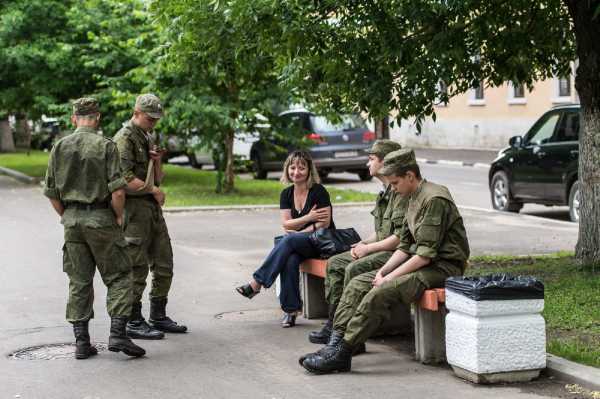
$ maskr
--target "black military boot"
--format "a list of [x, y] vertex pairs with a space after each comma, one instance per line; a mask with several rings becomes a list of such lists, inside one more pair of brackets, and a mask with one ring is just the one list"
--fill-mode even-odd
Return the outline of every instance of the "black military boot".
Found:
[[333, 330], [330, 336], [329, 342], [323, 347], [316, 352], [310, 353], [304, 355], [299, 358], [299, 365], [303, 365], [304, 360], [310, 357], [316, 356], [320, 356], [324, 353], [331, 350], [337, 346], [339, 342], [343, 340], [343, 333]]
[[[323, 347], [316, 352], [310, 353], [304, 355], [299, 358], [299, 364], [303, 365], [304, 360], [309, 357], [322, 356], [323, 354], [333, 350], [343, 339], [343, 333], [333, 330], [329, 341], [326, 346]], [[352, 356], [355, 356], [366, 352], [366, 347], [365, 343], [361, 343], [353, 347]]]
[[141, 312], [142, 306], [141, 302], [133, 303], [132, 310], [132, 314], [127, 324], [126, 328], [127, 336], [134, 339], [144, 339], [155, 340], [164, 338], [164, 333], [152, 327], [147, 323], [143, 317]]
[[166, 316], [166, 311], [167, 297], [161, 298], [151, 298], [151, 302], [149, 322], [153, 327], [157, 329], [165, 332], [174, 333], [184, 333], [187, 331], [187, 327], [183, 325], [179, 325], [173, 320]]
[[337, 345], [330, 350], [326, 350], [318, 356], [312, 356], [308, 357], [303, 361], [302, 366], [310, 372], [317, 374], [326, 374], [336, 372], [349, 372], [351, 369], [352, 356], [353, 348], [342, 339]]
[[333, 322], [337, 306], [329, 304], [328, 320], [327, 321], [320, 331], [313, 331], [309, 333], [309, 338], [308, 338], [311, 343], [318, 344], [328, 344], [332, 332], [333, 326]]
[[145, 355], [145, 350], [132, 342], [130, 338], [127, 337], [126, 330], [127, 318], [123, 317], [111, 317], [111, 324], [108, 349], [113, 352], [122, 352], [129, 356], [140, 357]]
[[95, 347], [91, 345], [90, 340], [88, 325], [89, 321], [79, 321], [73, 323], [73, 329], [76, 342], [75, 359], [86, 359], [91, 356], [97, 355], [98, 351]]

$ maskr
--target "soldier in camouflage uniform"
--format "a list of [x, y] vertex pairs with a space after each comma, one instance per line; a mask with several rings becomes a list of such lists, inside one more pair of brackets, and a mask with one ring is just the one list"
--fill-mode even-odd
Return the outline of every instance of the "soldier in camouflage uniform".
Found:
[[[127, 198], [125, 213], [125, 237], [128, 243], [128, 252], [133, 262], [133, 309], [127, 328], [128, 335], [133, 338], [148, 339], [160, 339], [164, 337], [163, 332], [182, 333], [187, 331], [187, 326], [179, 325], [166, 315], [166, 304], [173, 276], [173, 256], [170, 238], [161, 208], [165, 200], [165, 196], [158, 186], [162, 179], [161, 153], [153, 143], [152, 134], [155, 125], [163, 115], [163, 109], [160, 100], [154, 94], [143, 94], [137, 98], [132, 118], [122, 126], [114, 138], [120, 154], [123, 176], [127, 182], [126, 192]], [[152, 284], [150, 292], [150, 315], [148, 324], [142, 315], [142, 306], [141, 302], [149, 271], [152, 271]]]
[[84, 98], [74, 101], [72, 121], [76, 128], [75, 132], [57, 142], [51, 152], [45, 179], [44, 195], [48, 197], [52, 205], [61, 218], [61, 222], [64, 226], [63, 269], [69, 278], [69, 296], [66, 313], [67, 320], [73, 324], [76, 346], [75, 358], [84, 359], [97, 354], [97, 349], [91, 345], [88, 327], [89, 320], [93, 317], [93, 278], [97, 267], [108, 290], [107, 307], [111, 320], [108, 350], [121, 351], [131, 356], [142, 356], [146, 353], [126, 336], [126, 323], [131, 311], [131, 264], [125, 250], [126, 244], [121, 229], [125, 196], [124, 188], [127, 184], [121, 174], [116, 144], [96, 133], [100, 115], [97, 101], [92, 98]]
[[[403, 197], [395, 194], [385, 178], [379, 173], [383, 166], [383, 159], [388, 153], [401, 149], [401, 145], [391, 140], [377, 140], [368, 152], [369, 156], [368, 166], [370, 174], [381, 180], [384, 186], [384, 190], [380, 192], [376, 200], [375, 207], [371, 213], [374, 217], [375, 233], [353, 247], [350, 251], [333, 256], [328, 261], [325, 283], [325, 296], [329, 306], [328, 320], [320, 331], [314, 331], [309, 334], [309, 342], [325, 345], [329, 340], [331, 334], [334, 316], [344, 288], [353, 277], [366, 272], [378, 269], [383, 266], [392, 255], [400, 240], [395, 234], [399, 234], [408, 201]], [[358, 352], [363, 351], [359, 347]]]
[[381, 269], [362, 274], [354, 278], [345, 289], [335, 316], [332, 335], [329, 344], [316, 353], [301, 358], [302, 366], [311, 372], [322, 373], [350, 371], [353, 348], [367, 340], [390, 315], [390, 310], [401, 302], [409, 304], [418, 300], [426, 289], [443, 287], [446, 277], [462, 275], [470, 252], [463, 220], [447, 188], [422, 179], [413, 150], [403, 149], [389, 154], [385, 158], [382, 174], [388, 176], [388, 181], [400, 195], [408, 195], [409, 203], [397, 250]]

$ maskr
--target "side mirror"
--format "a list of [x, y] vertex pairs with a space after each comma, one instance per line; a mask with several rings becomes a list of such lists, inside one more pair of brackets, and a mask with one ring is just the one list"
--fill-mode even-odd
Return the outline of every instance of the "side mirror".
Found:
[[522, 137], [520, 136], [514, 136], [509, 139], [509, 145], [514, 148], [516, 148], [521, 147], [522, 143]]

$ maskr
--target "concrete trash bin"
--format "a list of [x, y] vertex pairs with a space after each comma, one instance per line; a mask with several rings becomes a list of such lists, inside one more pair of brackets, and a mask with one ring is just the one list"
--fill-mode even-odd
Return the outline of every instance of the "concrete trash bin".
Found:
[[528, 277], [501, 275], [474, 277], [453, 277], [446, 280], [446, 306], [449, 312], [446, 318], [446, 351], [447, 359], [457, 376], [475, 383], [523, 382], [537, 378], [541, 370], [546, 367], [546, 345], [545, 322], [541, 314], [544, 306], [543, 284], [534, 278]]

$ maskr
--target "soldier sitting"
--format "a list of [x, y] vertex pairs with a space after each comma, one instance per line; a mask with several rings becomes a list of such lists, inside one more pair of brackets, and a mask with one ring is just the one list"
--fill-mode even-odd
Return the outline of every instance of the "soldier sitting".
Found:
[[300, 358], [301, 365], [310, 372], [320, 374], [350, 371], [353, 349], [364, 343], [390, 315], [391, 311], [401, 302], [409, 304], [418, 300], [426, 289], [444, 286], [445, 278], [463, 274], [469, 254], [469, 246], [462, 218], [447, 188], [422, 179], [413, 150], [401, 149], [385, 156], [382, 174], [388, 177], [388, 182], [399, 194], [408, 196], [408, 206], [397, 250], [381, 269], [365, 273], [353, 278], [344, 290], [334, 318], [333, 329], [329, 343], [318, 351]]
[[[401, 145], [391, 140], [377, 140], [370, 149], [368, 165], [370, 174], [382, 181], [384, 190], [380, 192], [376, 200], [375, 207], [371, 213], [374, 218], [374, 234], [357, 244], [349, 251], [331, 257], [328, 261], [325, 279], [325, 296], [329, 306], [328, 319], [326, 323], [320, 331], [314, 331], [309, 334], [309, 341], [316, 344], [325, 344], [329, 341], [332, 330], [334, 316], [345, 286], [356, 276], [363, 273], [378, 269], [384, 265], [392, 255], [400, 240], [396, 234], [399, 234], [408, 201], [403, 197], [395, 193], [385, 177], [380, 174], [383, 164], [383, 159], [388, 153], [401, 149]], [[364, 352], [364, 345], [356, 348], [356, 352]]]

